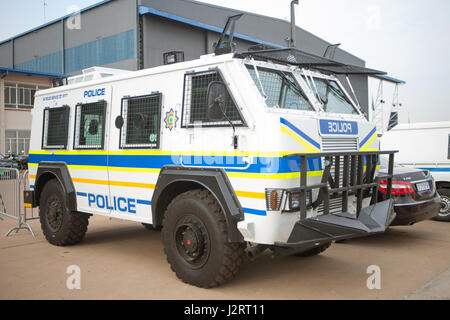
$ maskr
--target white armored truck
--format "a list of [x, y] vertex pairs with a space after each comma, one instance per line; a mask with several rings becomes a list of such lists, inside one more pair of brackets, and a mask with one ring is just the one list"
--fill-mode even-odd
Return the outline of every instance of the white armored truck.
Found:
[[83, 239], [91, 214], [139, 222], [150, 228], [162, 230], [162, 239], [167, 260], [178, 277], [187, 283], [206, 288], [215, 287], [233, 278], [239, 271], [245, 252], [253, 259], [267, 249], [275, 255], [314, 255], [324, 251], [334, 241], [384, 232], [395, 216], [391, 200], [379, 202], [377, 196], [378, 182], [375, 178], [380, 154], [389, 154], [391, 165], [388, 187], [390, 193], [394, 152], [379, 152], [375, 126], [366, 120], [357, 103], [338, 80], [337, 75], [381, 73], [374, 70], [346, 65], [293, 49], [276, 49], [235, 53], [229, 44], [219, 42], [216, 52], [193, 61], [183, 62], [76, 83], [38, 92], [35, 99], [29, 164], [31, 196], [25, 201], [39, 209], [43, 233], [51, 244], [61, 246], [75, 244]]

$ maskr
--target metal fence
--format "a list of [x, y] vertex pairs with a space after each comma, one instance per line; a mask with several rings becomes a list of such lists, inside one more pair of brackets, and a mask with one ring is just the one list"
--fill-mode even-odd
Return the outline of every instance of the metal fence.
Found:
[[14, 231], [18, 232], [21, 229], [29, 230], [34, 237], [36, 236], [27, 221], [39, 218], [40, 217], [34, 215], [33, 208], [25, 208], [23, 204], [23, 191], [27, 188], [28, 182], [28, 170], [21, 173], [18, 169], [10, 168], [0, 168], [0, 219], [2, 215], [9, 218], [17, 220], [17, 225], [9, 230], [5, 235], [5, 237], [9, 236]]

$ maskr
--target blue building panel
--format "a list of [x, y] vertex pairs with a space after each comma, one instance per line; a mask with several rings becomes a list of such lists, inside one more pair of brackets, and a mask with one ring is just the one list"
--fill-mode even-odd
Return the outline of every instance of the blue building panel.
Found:
[[106, 65], [135, 58], [135, 32], [133, 29], [121, 33], [86, 43], [82, 45], [71, 48], [65, 50], [65, 70], [62, 69], [63, 61], [62, 51], [40, 57], [15, 65], [15, 68], [28, 71], [42, 72], [58, 74], [66, 73], [73, 73], [89, 67]]

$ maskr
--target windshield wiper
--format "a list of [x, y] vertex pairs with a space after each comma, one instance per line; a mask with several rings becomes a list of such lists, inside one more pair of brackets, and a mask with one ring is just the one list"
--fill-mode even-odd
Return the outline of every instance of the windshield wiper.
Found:
[[287, 82], [289, 87], [295, 91], [295, 92], [303, 97], [304, 97], [302, 92], [301, 88], [299, 88], [297, 84], [286, 76], [283, 72], [279, 71], [277, 71], [277, 73], [283, 80]]

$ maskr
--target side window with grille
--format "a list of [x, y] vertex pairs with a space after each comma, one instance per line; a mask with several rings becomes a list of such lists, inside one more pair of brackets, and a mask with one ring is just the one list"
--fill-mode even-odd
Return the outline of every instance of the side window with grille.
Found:
[[[214, 121], [208, 118], [207, 99], [207, 92], [209, 84], [214, 81], [224, 81], [217, 70], [195, 73], [189, 73], [185, 74], [183, 108], [183, 114], [182, 127], [191, 127], [198, 123], [204, 126], [229, 126], [229, 121]], [[225, 111], [226, 115], [234, 125], [243, 125], [243, 119], [235, 103], [230, 94], [228, 96], [225, 106]]]
[[77, 104], [75, 112], [75, 126], [74, 145], [74, 149], [104, 149], [105, 120], [106, 116], [106, 101], [99, 101], [99, 102], [84, 104]]
[[68, 128], [69, 114], [70, 110], [69, 106], [65, 106], [57, 108], [48, 108], [44, 110], [42, 149], [66, 149], [67, 145], [68, 133]]
[[122, 116], [125, 121], [121, 129], [120, 140], [120, 148], [124, 149], [129, 148], [151, 148], [155, 149], [159, 148], [159, 137], [161, 117], [161, 101], [162, 97], [160, 93], [136, 97], [124, 98], [122, 101]]

